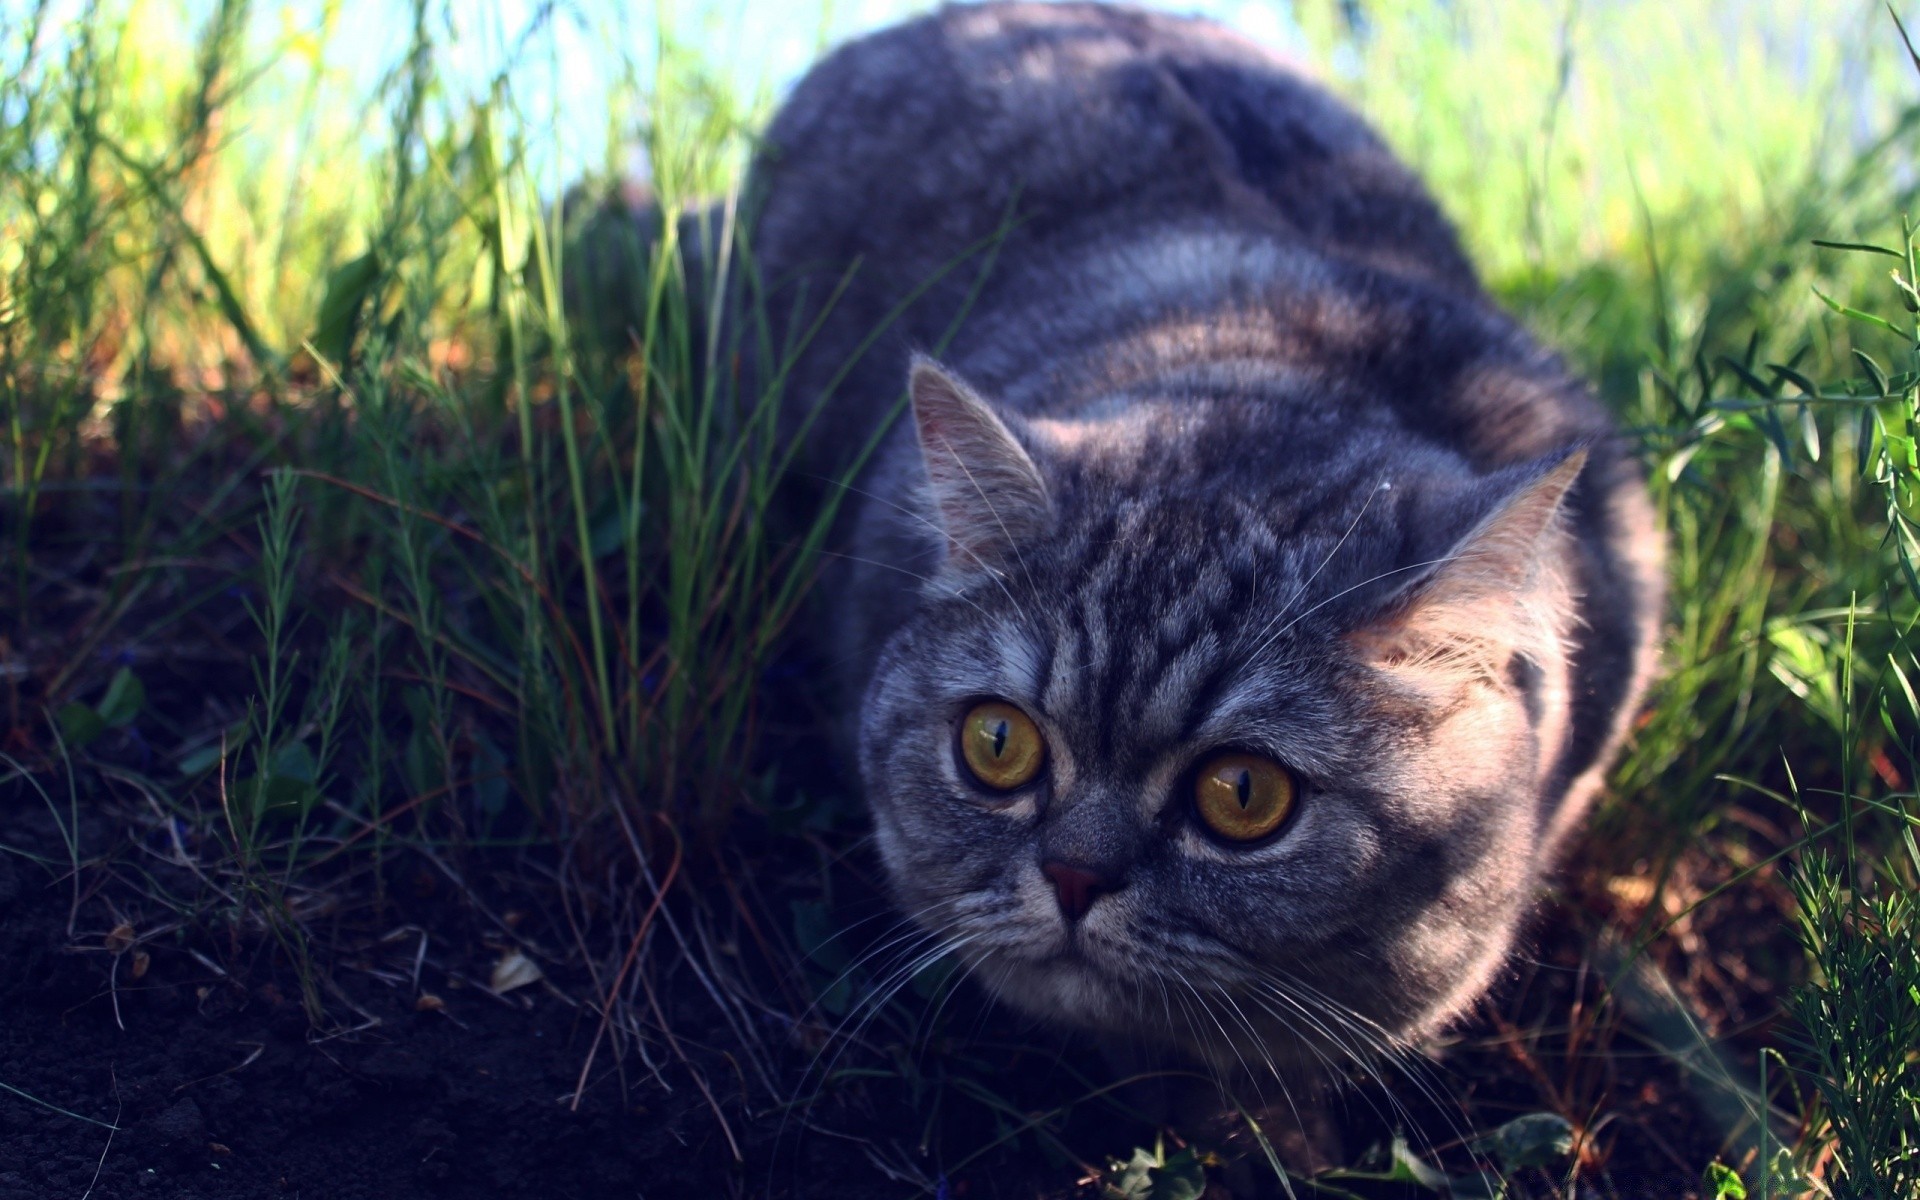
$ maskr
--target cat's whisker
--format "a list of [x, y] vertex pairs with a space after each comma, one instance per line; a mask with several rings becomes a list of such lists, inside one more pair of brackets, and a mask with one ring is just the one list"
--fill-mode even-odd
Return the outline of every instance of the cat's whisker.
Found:
[[[975, 940], [971, 934], [940, 941], [928, 950], [912, 952], [906, 956], [908, 960], [888, 973], [869, 995], [856, 1004], [809, 1066], [803, 1078], [811, 1075], [820, 1056], [829, 1046], [834, 1048], [833, 1058], [820, 1071], [821, 1085], [825, 1085], [847, 1048], [857, 1041], [867, 1025], [879, 1015], [899, 992], [927, 967]], [[850, 1031], [846, 1025], [857, 1017], [857, 1022]]]
[[[819, 1047], [801, 1070], [795, 1083], [794, 1104], [806, 1094], [824, 1055], [831, 1049], [835, 1055], [820, 1072], [822, 1088], [851, 1037], [844, 1041], [841, 1036], [860, 1009], [858, 1002], [825, 1037]], [[809, 1005], [802, 1017], [819, 1009], [824, 997], [862, 965], [873, 962], [902, 944], [922, 943], [932, 940], [931, 935], [909, 925], [902, 934], [897, 934], [883, 945], [863, 954], [827, 987], [819, 990], [819, 997]], [[786, 1123], [793, 1110], [791, 1105], [776, 1134], [776, 1142], [785, 1136]], [[904, 952], [910, 955], [914, 950]]]
[[1281, 987], [1289, 998], [1297, 998], [1296, 1003], [1312, 1003], [1324, 1014], [1340, 1023], [1376, 1049], [1383, 1056], [1396, 1061], [1411, 1053], [1411, 1048], [1375, 1021], [1296, 976], [1284, 973], [1278, 966], [1269, 965], [1263, 973], [1267, 982]]
[[1381, 485], [1369, 492], [1360, 509], [1336, 542], [1315, 568], [1287, 599], [1255, 637], [1256, 640], [1263, 639], [1272, 626], [1287, 615], [1293, 606], [1308, 589], [1343, 547], [1368, 511], [1374, 498], [1386, 489], [1387, 481], [1383, 479]]
[[1295, 1012], [1332, 1046], [1353, 1063], [1377, 1074], [1381, 1061], [1396, 1061], [1398, 1056], [1393, 1047], [1363, 1026], [1356, 1024], [1347, 1012], [1321, 1004], [1310, 1006], [1288, 989], [1269, 980], [1262, 984], [1268, 994]]
[[[1466, 1141], [1466, 1134], [1450, 1113], [1440, 1081], [1435, 1077], [1432, 1066], [1419, 1056], [1415, 1049], [1394, 1039], [1376, 1023], [1298, 979], [1289, 980], [1285, 987], [1277, 970], [1271, 968], [1260, 981], [1270, 994], [1305, 1014], [1309, 1002], [1326, 1017], [1361, 1039], [1371, 1052], [1364, 1054], [1349, 1052], [1356, 1061], [1375, 1074], [1385, 1077], [1384, 1067], [1390, 1067], [1408, 1081], [1447, 1123], [1449, 1135]], [[1411, 1125], [1413, 1119], [1395, 1095], [1388, 1091], [1389, 1104]]]
[[[1213, 1024], [1225, 1046], [1240, 1063], [1243, 1076], [1253, 1081], [1257, 1092], [1259, 1085], [1257, 1076], [1243, 1054], [1237, 1041], [1227, 1030], [1219, 1018], [1208, 1005], [1204, 996], [1196, 986], [1177, 973], [1174, 978], [1192, 995], [1195, 1005]], [[1224, 1079], [1217, 1079], [1224, 1097], [1230, 1094]]]
[[[1318, 1047], [1312, 1038], [1302, 1035], [1285, 1014], [1273, 1007], [1264, 995], [1254, 994], [1248, 998], [1280, 1022], [1298, 1042], [1314, 1055], [1330, 1082], [1339, 1080], [1344, 1074], [1341, 1068]], [[1397, 1120], [1390, 1121], [1367, 1094], [1366, 1101], [1377, 1117], [1387, 1124], [1412, 1125], [1412, 1115], [1391, 1092], [1386, 1092], [1386, 1099]], [[1366, 1065], [1367, 1059], [1342, 1047], [1341, 1052], [1356, 1062]], [[1338, 1045], [1337, 1039], [1323, 1033], [1331, 1044]]]
[[[924, 906], [900, 923], [900, 928], [866, 950], [836, 976], [819, 994], [822, 998], [853, 977], [855, 973], [884, 956], [903, 956], [918, 952], [912, 949], [899, 949], [936, 940], [935, 936], [924, 928], [925, 923], [948, 924], [936, 915], [944, 908], [949, 909], [969, 898], [963, 896], [958, 898], [942, 898]], [[822, 942], [823, 946], [876, 918], [870, 916], [832, 934]], [[818, 1009], [821, 1001], [816, 1000], [801, 1014], [803, 1019]]]
[[[966, 945], [972, 938], [964, 936], [936, 940], [931, 934], [915, 929], [911, 933], [918, 934], [917, 947], [899, 953], [898, 958], [906, 960], [903, 964], [889, 969], [872, 993], [858, 1001], [803, 1068], [796, 1085], [796, 1102], [806, 1091], [817, 1070], [820, 1091], [807, 1101], [808, 1107], [824, 1093], [842, 1056], [857, 1040], [866, 1027], [891, 1000], [893, 996], [927, 966]], [[785, 1137], [788, 1120], [796, 1114], [797, 1105], [789, 1105], [774, 1136], [776, 1145]], [[938, 942], [924, 953], [917, 948], [927, 942]], [[831, 1049], [833, 1054], [823, 1067], [820, 1059]], [[870, 963], [877, 955], [869, 953], [861, 959]], [[846, 1026], [857, 1017], [859, 1021], [851, 1031]]]
[[[933, 936], [910, 923], [902, 922], [901, 929], [889, 935], [885, 941], [866, 950], [844, 969], [821, 991], [822, 996], [829, 993], [860, 970], [897, 947], [919, 940], [927, 939]], [[818, 999], [801, 1014], [802, 1019], [812, 1014], [820, 1005]], [[856, 927], [857, 923], [821, 942], [823, 946], [831, 943], [833, 939]]]
[[[878, 975], [881, 980], [891, 980], [904, 963], [910, 963], [923, 953], [923, 947], [936, 940], [930, 935], [914, 929], [907, 937], [897, 938], [886, 946], [863, 955], [855, 965], [848, 968], [831, 984], [820, 991], [820, 996], [809, 1008], [809, 1012], [819, 1008], [827, 996], [861, 967], [884, 961], [885, 965]], [[808, 1077], [826, 1051], [856, 1037], [864, 1022], [849, 1031], [848, 1026], [860, 1016], [864, 1005], [881, 989], [877, 986], [872, 992], [858, 998], [826, 1037], [803, 1073], [802, 1078]]]
[[[1197, 991], [1194, 991], [1195, 999], [1208, 1014], [1240, 1062], [1243, 1074], [1256, 1088], [1257, 1107], [1263, 1110], [1267, 1109], [1264, 1093], [1260, 1092], [1259, 1080], [1220, 1023], [1206, 1008]], [[1297, 1128], [1304, 1132], [1307, 1126], [1284, 1075], [1274, 1070], [1274, 1080], [1280, 1091], [1282, 1100], [1293, 1116]], [[1223, 1102], [1238, 1105], [1225, 1079], [1216, 1076], [1216, 1083], [1220, 1090]], [[1174, 978], [1194, 992], [1193, 986], [1177, 974]], [[1281, 1181], [1291, 1196], [1291, 1184], [1283, 1177]]]
[[[1000, 530], [1006, 548], [1011, 551], [1024, 576], [1030, 591], [1034, 590], [1033, 580], [1017, 539], [1007, 525], [992, 497], [980, 483], [965, 458], [943, 437], [946, 451], [953, 456], [953, 464], [961, 470]], [[1023, 621], [1028, 620], [1028, 615], [1006, 584], [1002, 573], [983, 563], [988, 575], [1000, 589]], [[969, 553], [966, 547], [951, 535], [950, 531], [942, 530], [943, 539], [949, 543], [950, 548]]]
[[[1010, 957], [1005, 960], [999, 979], [990, 986], [983, 985], [990, 995], [998, 995], [1003, 991], [1018, 963]], [[968, 1040], [978, 1037], [989, 1017], [989, 1012], [987, 1006], [982, 1006]], [[983, 953], [980, 958], [984, 962], [989, 954]]]
[[878, 921], [891, 920], [905, 924], [897, 910], [888, 907], [867, 916], [859, 918], [837, 929], [822, 940], [818, 946], [822, 949], [850, 936], [862, 927]]
[[[1373, 1045], [1363, 1032], [1360, 1037], [1361, 1045], [1356, 1046], [1344, 1040], [1292, 994], [1290, 989], [1269, 977], [1256, 980], [1257, 984], [1296, 1013], [1333, 1047], [1349, 1058], [1362, 1063], [1368, 1061]], [[1346, 1026], [1339, 1014], [1327, 1014], [1338, 1025]]]
[[1332, 594], [1304, 610], [1285, 625], [1268, 636], [1245, 656], [1249, 659], [1255, 659], [1269, 645], [1283, 636], [1307, 617], [1348, 594], [1395, 575], [1454, 562], [1460, 557], [1456, 553], [1439, 558], [1414, 563], [1381, 572]]
[[916, 1023], [912, 1039], [914, 1044], [922, 1044], [922, 1030], [930, 1037], [937, 1028], [940, 1017], [946, 1006], [972, 976], [978, 967], [985, 963], [992, 955], [992, 947], [986, 946], [975, 956], [963, 956], [960, 970], [943, 982], [932, 1010], [922, 1021]]
[[1329, 1077], [1336, 1078], [1340, 1075], [1340, 1068], [1313, 1039], [1303, 1034], [1286, 1013], [1274, 1008], [1263, 994], [1253, 993], [1246, 998], [1274, 1019], [1297, 1044], [1305, 1048], [1320, 1064]]
[[869, 489], [860, 487], [846, 480], [810, 473], [804, 476], [812, 481], [832, 486], [892, 509], [924, 526], [932, 533], [944, 541], [948, 536], [944, 528], [921, 512], [899, 503]]
[[918, 976], [929, 967], [977, 940], [975, 935], [966, 935], [936, 946], [899, 972], [869, 1009], [869, 1019], [874, 1016]]
[[1225, 1003], [1239, 1024], [1246, 1032], [1250, 1041], [1258, 1050], [1275, 1082], [1285, 1089], [1285, 1076], [1274, 1060], [1266, 1042], [1229, 991], [1221, 987], [1215, 992]]
[[[819, 550], [820, 557], [828, 557], [889, 570], [912, 578], [929, 587], [938, 586], [936, 578], [896, 564], [837, 551]], [[962, 593], [956, 593], [956, 597], [990, 620], [992, 615], [980, 604]]]
[[1171, 1004], [1165, 982], [1159, 972], [1148, 972], [1148, 978], [1152, 979], [1158, 988], [1167, 1028], [1171, 1030], [1174, 1026], [1174, 1021]]
[[[1182, 991], [1174, 990], [1170, 994], [1174, 1002], [1178, 1005], [1191, 1042], [1204, 1050], [1212, 1041], [1195, 1019], [1193, 1010]], [[1202, 1056], [1210, 1066], [1212, 1055], [1208, 1053]], [[1175, 981], [1184, 983], [1177, 975], [1171, 976]]]
[[[1268, 1002], [1271, 986], [1263, 981], [1261, 985], [1267, 994], [1257, 991], [1248, 994], [1247, 999], [1273, 1018], [1299, 1046], [1304, 1047], [1319, 1065], [1319, 1069], [1329, 1085], [1336, 1084], [1345, 1074], [1340, 1063], [1331, 1058], [1314, 1037], [1304, 1034], [1289, 1016]], [[1368, 1096], [1367, 1103], [1375, 1115], [1388, 1125], [1411, 1124], [1411, 1117], [1393, 1094], [1387, 1093], [1388, 1103], [1401, 1120], [1390, 1122]], [[1340, 1053], [1350, 1058], [1358, 1057], [1322, 1029], [1321, 1036]], [[1284, 1090], [1286, 1084], [1284, 1078], [1281, 1084]]]
[[[1372, 1089], [1360, 1089], [1359, 1094], [1379, 1122], [1390, 1127], [1411, 1130], [1419, 1127], [1415, 1115], [1392, 1089], [1383, 1087], [1377, 1090], [1386, 1103], [1387, 1110], [1383, 1112]], [[1330, 1082], [1337, 1083], [1343, 1076], [1342, 1070], [1307, 1038], [1300, 1035], [1283, 1014], [1272, 1007], [1263, 996], [1256, 994], [1248, 997], [1287, 1027], [1300, 1042], [1315, 1055]], [[1417, 1077], [1410, 1080], [1421, 1091], [1424, 1098], [1443, 1114], [1449, 1136], [1459, 1143], [1469, 1141], [1469, 1135], [1446, 1111], [1436, 1095]], [[1346, 1048], [1345, 1052], [1357, 1064], [1384, 1080], [1385, 1074], [1371, 1054], [1357, 1054]], [[1267, 995], [1279, 996], [1268, 983]], [[1397, 1056], [1390, 1060], [1402, 1066]], [[1296, 1007], [1295, 1012], [1305, 1012]]]

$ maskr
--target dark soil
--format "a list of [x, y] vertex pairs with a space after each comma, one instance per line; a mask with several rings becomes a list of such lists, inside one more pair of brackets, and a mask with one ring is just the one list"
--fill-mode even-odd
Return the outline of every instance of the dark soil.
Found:
[[[0, 855], [0, 1082], [87, 1119], [63, 1115], [12, 1096], [0, 1096], [0, 1197], [302, 1197], [353, 1200], [373, 1197], [720, 1195], [737, 1179], [716, 1122], [696, 1115], [685, 1085], [669, 1096], [654, 1088], [591, 1087], [576, 1112], [568, 1105], [592, 1028], [579, 1010], [536, 987], [500, 999], [431, 969], [420, 980], [425, 994], [443, 996], [445, 1006], [420, 1012], [408, 978], [391, 987], [369, 974], [340, 970], [333, 975], [372, 1027], [331, 1038], [316, 1035], [287, 972], [263, 968], [249, 984], [190, 955], [191, 938], [145, 943], [149, 964], [140, 980], [130, 978], [132, 953], [101, 950], [113, 923], [106, 897], [83, 898], [72, 938], [65, 931], [72, 893], [34, 866]], [[410, 960], [419, 938], [409, 936], [387, 959]]]
[[[1111, 1079], [1087, 1048], [1021, 1028], [965, 993], [945, 1006], [903, 1068], [856, 1046], [842, 1062], [864, 1072], [795, 1119], [758, 1094], [684, 975], [662, 979], [687, 1064], [661, 1058], [658, 1078], [632, 1053], [615, 1065], [603, 1048], [576, 1110], [571, 1102], [597, 1024], [583, 980], [552, 979], [498, 996], [481, 987], [499, 944], [476, 913], [421, 872], [409, 897], [413, 919], [386, 937], [345, 937], [327, 953], [325, 1006], [348, 1026], [321, 1034], [299, 1001], [299, 980], [268, 945], [216, 939], [204, 927], [149, 935], [130, 919], [135, 892], [110, 871], [83, 870], [77, 904], [73, 879], [18, 854], [0, 853], [0, 1108], [0, 1200], [93, 1196], [382, 1198], [423, 1196], [918, 1196], [1096, 1195], [1077, 1179], [1155, 1137], [1119, 1104], [1088, 1100], [1043, 1125], [1050, 1137], [1016, 1136], [950, 1174], [940, 1168], [1005, 1135], [1022, 1112], [1036, 1117]], [[1578, 1195], [1672, 1199], [1695, 1193], [1698, 1169], [1721, 1148], [1674, 1066], [1630, 1032], [1602, 1022], [1580, 1047], [1567, 1033], [1599, 995], [1573, 906], [1550, 909], [1533, 949], [1482, 1018], [1453, 1044], [1432, 1080], [1465, 1106], [1444, 1113], [1422, 1104], [1388, 1122], [1385, 1093], [1365, 1085], [1332, 1104], [1352, 1154], [1413, 1119], [1412, 1139], [1454, 1166], [1469, 1162], [1441, 1131], [1485, 1128], [1552, 1102], [1609, 1114]], [[7, 799], [0, 808], [0, 847], [64, 859], [45, 814]], [[1212, 1170], [1211, 1198], [1256, 1175], [1245, 1165]], [[1545, 1177], [1528, 1171], [1515, 1179], [1519, 1195], [1553, 1196]], [[784, 1067], [799, 1073], [812, 1057], [790, 1029]], [[1405, 1104], [1415, 1092], [1400, 1080], [1393, 1094]]]

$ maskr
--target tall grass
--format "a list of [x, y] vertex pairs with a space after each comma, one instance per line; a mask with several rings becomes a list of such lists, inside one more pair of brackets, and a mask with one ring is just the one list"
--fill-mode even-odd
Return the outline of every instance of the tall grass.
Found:
[[[1868, 628], [1886, 631], [1860, 645], [1858, 617], [1850, 613], [1830, 718], [1838, 741], [1839, 777], [1818, 788], [1791, 777], [1792, 801], [1810, 826], [1815, 814], [1838, 809], [1837, 836], [1829, 843], [1812, 830], [1792, 878], [1801, 940], [1813, 972], [1792, 1002], [1800, 1062], [1818, 1097], [1817, 1109], [1832, 1156], [1831, 1191], [1842, 1200], [1888, 1200], [1920, 1191], [1920, 842], [1920, 806], [1911, 787], [1920, 764], [1920, 703], [1914, 685], [1920, 666], [1920, 456], [1920, 298], [1914, 234], [1903, 216], [1900, 238], [1889, 247], [1858, 243], [1849, 252], [1895, 260], [1882, 293], [1892, 318], [1826, 301], [1853, 321], [1888, 334], [1891, 362], [1885, 367], [1866, 351], [1855, 351], [1864, 373], [1826, 390], [1824, 400], [1858, 421], [1861, 472], [1882, 504], [1884, 571]], [[1855, 749], [1884, 739], [1900, 765], [1864, 771]], [[1905, 773], [1906, 791], [1890, 786]]]
[[[346, 1021], [314, 929], [340, 893], [366, 890], [391, 911], [390, 873], [404, 856], [464, 885], [492, 847], [558, 847], [554, 861], [607, 1038], [642, 1036], [621, 1014], [649, 971], [670, 960], [710, 982], [763, 1084], [781, 1090], [724, 978], [742, 972], [685, 913], [733, 907], [776, 978], [808, 933], [756, 922], [736, 878], [743, 841], [776, 836], [792, 797], [753, 754], [770, 672], [809, 585], [829, 513], [781, 524], [778, 371], [764, 393], [744, 396], [703, 310], [753, 266], [728, 202], [766, 110], [664, 11], [641, 43], [609, 42], [601, 64], [622, 104], [597, 165], [555, 157], [557, 104], [534, 89], [553, 13], [518, 31], [415, 4], [404, 45], [370, 91], [339, 69], [355, 15], [327, 5], [304, 27], [222, 0], [184, 29], [162, 5], [102, 2], [79, 10], [20, 4], [0, 15], [0, 504], [8, 553], [0, 615], [8, 785], [23, 795], [67, 790], [154, 840], [193, 886], [153, 882], [148, 900], [193, 921], [268, 937], [296, 964], [315, 1023]], [[1916, 857], [1916, 387], [1909, 211], [1916, 87], [1880, 10], [1832, 0], [1742, 6], [1383, 0], [1357, 6], [1309, 1], [1296, 11], [1310, 53], [1431, 181], [1500, 295], [1587, 372], [1641, 441], [1673, 557], [1665, 678], [1622, 763], [1581, 872], [1653, 878], [1656, 898], [1617, 918], [1643, 948], [1738, 888], [1779, 887], [1774, 864], [1788, 862], [1801, 939], [1786, 1052], [1809, 1085], [1796, 1168], [1739, 1164], [1763, 1185], [1811, 1176], [1842, 1197], [1910, 1193], [1916, 1129], [1911, 980]], [[634, 144], [650, 166], [646, 195], [595, 202]], [[479, 46], [498, 66], [479, 86], [447, 67], [451, 50]], [[1815, 240], [1878, 243], [1892, 254], [1821, 249]]]

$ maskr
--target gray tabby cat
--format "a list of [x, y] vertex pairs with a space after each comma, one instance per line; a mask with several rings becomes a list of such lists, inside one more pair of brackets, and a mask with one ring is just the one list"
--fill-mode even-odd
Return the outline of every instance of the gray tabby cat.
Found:
[[824, 581], [823, 632], [847, 699], [879, 848], [900, 907], [1006, 1003], [1051, 1020], [1186, 1051], [1224, 1071], [1249, 1062], [1300, 1072], [1362, 1044], [1408, 1045], [1458, 1015], [1494, 978], [1541, 879], [1588, 807], [1649, 678], [1661, 599], [1659, 550], [1641, 480], [1607, 415], [1561, 364], [1490, 303], [1437, 206], [1357, 116], [1256, 46], [1206, 22], [1093, 5], [991, 4], [951, 7], [842, 47], [802, 80], [768, 133], [742, 208], [778, 345], [801, 346], [786, 385], [799, 413], [819, 405], [804, 472], [835, 479], [910, 390], [911, 405], [860, 477], [842, 528], [845, 565]]

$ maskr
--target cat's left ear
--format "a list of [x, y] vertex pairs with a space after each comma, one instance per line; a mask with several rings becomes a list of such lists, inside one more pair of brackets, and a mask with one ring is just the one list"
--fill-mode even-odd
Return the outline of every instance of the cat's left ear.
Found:
[[1377, 665], [1405, 670], [1483, 676], [1500, 671], [1515, 651], [1539, 661], [1562, 652], [1561, 640], [1572, 617], [1572, 601], [1564, 571], [1564, 501], [1587, 462], [1587, 450], [1576, 449], [1510, 495], [1461, 540], [1405, 598], [1400, 608], [1385, 620], [1355, 635], [1355, 642]]
[[911, 368], [909, 390], [936, 518], [946, 536], [947, 564], [965, 569], [978, 566], [993, 570], [1016, 558], [1021, 543], [1041, 534], [1051, 524], [1053, 512], [1048, 490], [1033, 460], [1003, 420], [976, 393], [929, 358], [917, 356]]

